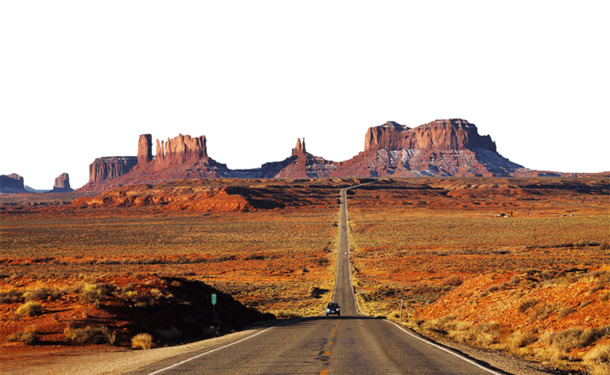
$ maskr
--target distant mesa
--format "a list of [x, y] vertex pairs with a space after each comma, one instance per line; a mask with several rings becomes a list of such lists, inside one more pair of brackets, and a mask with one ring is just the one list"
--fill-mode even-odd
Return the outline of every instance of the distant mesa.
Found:
[[365, 137], [365, 151], [377, 150], [398, 151], [405, 149], [418, 150], [436, 150], [440, 151], [486, 149], [496, 153], [496, 146], [489, 136], [480, 136], [475, 125], [461, 119], [452, 119], [448, 120], [437, 120], [412, 129], [392, 121], [387, 122], [380, 126], [369, 128]]
[[503, 157], [497, 152], [495, 143], [489, 135], [481, 136], [474, 124], [462, 119], [437, 120], [412, 128], [391, 121], [369, 128], [365, 135], [364, 151], [350, 159], [342, 162], [329, 161], [307, 152], [304, 138], [299, 138], [289, 157], [281, 161], [266, 163], [258, 168], [233, 170], [211, 158], [207, 150], [207, 140], [205, 136], [194, 137], [182, 134], [166, 141], [156, 140], [156, 153], [152, 153], [153, 140], [150, 134], [139, 135], [137, 156], [119, 156], [98, 158], [90, 166], [90, 182], [80, 189], [87, 190], [102, 190], [125, 185], [156, 183], [182, 179], [231, 178], [292, 178], [409, 177], [442, 177], [538, 176], [539, 172], [527, 169]]
[[126, 174], [139, 163], [137, 157], [127, 156], [114, 156], [112, 157], [103, 157], [95, 159], [89, 168], [89, 184], [102, 183], [116, 178]]
[[24, 185], [24, 181], [23, 177], [15, 173], [7, 175], [0, 175], [0, 193], [10, 194], [21, 193], [26, 193], [27, 191]]
[[70, 192], [74, 190], [70, 187], [69, 177], [68, 173], [61, 173], [55, 180], [52, 192]]
[[14, 173], [13, 174], [0, 176], [0, 193], [5, 194], [35, 193], [60, 192], [70, 192], [74, 190], [70, 187], [69, 176], [67, 173], [63, 173], [55, 179], [53, 189], [51, 190], [37, 190], [28, 186], [24, 186], [24, 181], [23, 177]]

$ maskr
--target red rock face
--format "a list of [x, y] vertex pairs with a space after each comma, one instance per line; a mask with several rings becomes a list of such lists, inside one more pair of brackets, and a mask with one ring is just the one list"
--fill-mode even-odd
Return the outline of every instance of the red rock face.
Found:
[[365, 151], [374, 151], [382, 149], [389, 151], [393, 151], [405, 149], [432, 150], [459, 150], [483, 148], [496, 152], [496, 146], [489, 136], [480, 136], [475, 125], [461, 119], [451, 119], [449, 120], [437, 120], [417, 127], [413, 129], [390, 121], [380, 126], [369, 128], [365, 137]]
[[67, 173], [62, 173], [61, 175], [56, 178], [54, 183], [53, 190], [55, 192], [69, 192], [74, 190], [70, 187], [69, 176]]
[[145, 164], [149, 162], [153, 159], [152, 148], [152, 136], [149, 134], [143, 134], [139, 136], [138, 149], [138, 155], [137, 153], [138, 164]]
[[19, 175], [14, 173], [9, 175], [0, 175], [0, 193], [21, 193], [26, 192], [24, 184], [24, 179]]
[[305, 141], [305, 139], [301, 140], [300, 137], [297, 142], [296, 147], [292, 149], [292, 156], [296, 156], [306, 154]]
[[119, 177], [129, 172], [134, 167], [137, 165], [137, 157], [129, 156], [125, 156], [123, 157], [104, 157], [96, 159], [89, 167], [89, 183], [103, 182], [109, 180]]
[[217, 162], [208, 156], [205, 136], [193, 137], [181, 134], [175, 138], [156, 142], [156, 157], [152, 158], [152, 146], [151, 135], [145, 134], [140, 136], [138, 146], [138, 157], [118, 157], [97, 159], [90, 167], [90, 183], [82, 189], [103, 190], [122, 185], [155, 183], [181, 179], [220, 178], [301, 178], [356, 177], [485, 176], [524, 176], [535, 173], [504, 158], [496, 152], [496, 146], [489, 136], [480, 136], [475, 125], [461, 119], [435, 120], [412, 129], [393, 122], [369, 128], [365, 136], [365, 151], [344, 162], [334, 162], [309, 154], [306, 150], [304, 139], [298, 139], [290, 157], [282, 161], [267, 163], [258, 168], [239, 170], [229, 170], [226, 165]]
[[190, 161], [194, 161], [208, 157], [207, 153], [206, 140], [205, 136], [202, 136], [193, 138], [189, 135], [180, 135], [172, 139], [169, 139], [165, 142], [157, 140], [156, 155], [156, 162], [158, 166], [163, 166], [171, 164], [181, 164]]

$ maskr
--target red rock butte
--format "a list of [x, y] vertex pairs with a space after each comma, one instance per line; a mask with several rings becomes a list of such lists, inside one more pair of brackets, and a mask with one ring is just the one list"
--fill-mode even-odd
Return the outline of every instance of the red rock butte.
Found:
[[152, 135], [144, 134], [139, 137], [137, 156], [119, 156], [98, 158], [90, 166], [90, 182], [81, 188], [85, 190], [104, 190], [118, 186], [164, 182], [179, 179], [202, 178], [307, 178], [392, 177], [396, 178], [407, 177], [452, 176], [458, 177], [493, 176], [539, 176], [545, 173], [527, 169], [503, 157], [497, 152], [495, 143], [489, 135], [481, 136], [474, 124], [462, 119], [435, 120], [414, 128], [390, 121], [378, 126], [371, 127], [366, 131], [364, 151], [350, 159], [342, 162], [328, 161], [321, 157], [309, 154], [306, 150], [305, 139], [298, 139], [290, 156], [281, 161], [265, 163], [260, 168], [232, 170], [208, 156], [205, 136], [193, 137], [181, 134], [165, 141], [156, 140], [156, 154], [152, 154]]

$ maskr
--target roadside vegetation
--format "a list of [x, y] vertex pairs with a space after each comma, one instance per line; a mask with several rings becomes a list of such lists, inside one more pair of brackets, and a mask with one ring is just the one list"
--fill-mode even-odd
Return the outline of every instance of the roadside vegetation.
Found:
[[494, 185], [476, 187], [463, 179], [429, 180], [426, 188], [413, 189], [414, 181], [387, 183], [384, 189], [360, 190], [350, 197], [350, 225], [354, 282], [360, 309], [365, 313], [400, 320], [401, 299], [403, 304], [402, 323], [428, 336], [511, 353], [568, 370], [586, 370], [593, 374], [602, 373], [609, 365], [604, 353], [610, 341], [610, 241], [609, 191], [602, 179], [582, 180], [548, 179], [543, 185], [517, 179], [493, 180]]
[[[116, 345], [143, 349], [221, 335], [257, 321], [319, 315], [331, 298], [334, 281], [338, 211], [337, 197], [340, 187], [350, 182], [314, 182], [307, 180], [271, 184], [267, 181], [231, 181], [225, 191], [221, 181], [209, 181], [210, 188], [224, 191], [223, 198], [230, 193], [247, 197], [252, 203], [249, 210], [225, 211], [222, 200], [210, 203], [204, 212], [178, 207], [176, 202], [187, 202], [192, 194], [205, 194], [207, 181], [187, 181], [131, 188], [125, 187], [91, 198], [83, 197], [71, 204], [64, 202], [58, 208], [50, 202], [44, 205], [8, 205], [2, 213], [0, 273], [0, 345], [8, 348], [17, 344]], [[116, 197], [135, 197], [134, 202], [154, 202], [149, 194], [156, 194], [159, 204], [125, 207], [116, 207]], [[219, 300], [215, 313], [210, 301], [211, 293], [217, 293]], [[243, 307], [243, 318], [231, 315]], [[171, 210], [166, 210], [165, 200], [174, 202]], [[242, 307], [224, 301], [229, 296]], [[142, 319], [142, 314], [156, 316], [152, 320]], [[167, 316], [154, 315], [165, 310]], [[222, 207], [218, 212], [208, 207]], [[264, 209], [252, 209], [257, 205]]]

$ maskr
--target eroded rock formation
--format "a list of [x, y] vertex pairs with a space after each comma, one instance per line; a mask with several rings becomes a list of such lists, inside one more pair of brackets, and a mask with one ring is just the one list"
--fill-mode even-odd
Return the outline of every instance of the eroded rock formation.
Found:
[[117, 156], [113, 157], [103, 157], [95, 159], [89, 168], [89, 183], [99, 183], [114, 179], [123, 175], [131, 171], [131, 169], [137, 165], [138, 161], [137, 157], [131, 156]]
[[24, 184], [24, 180], [23, 177], [17, 174], [13, 173], [8, 175], [0, 175], [0, 193], [22, 193], [26, 192]]
[[281, 161], [266, 163], [259, 168], [232, 170], [208, 156], [205, 136], [193, 137], [184, 134], [165, 141], [156, 140], [156, 157], [152, 157], [152, 137], [148, 134], [141, 135], [138, 142], [138, 157], [113, 157], [96, 159], [90, 167], [90, 183], [82, 188], [101, 190], [123, 185], [155, 183], [181, 179], [222, 178], [312, 178], [335, 177], [361, 177], [490, 176], [535, 175], [536, 173], [510, 161], [497, 153], [495, 144], [489, 135], [479, 136], [476, 126], [463, 119], [450, 119], [435, 121], [413, 128], [390, 121], [382, 125], [369, 128], [365, 135], [365, 150], [352, 158], [343, 162], [333, 162], [306, 152], [305, 139], [298, 139], [289, 157]]
[[305, 142], [305, 138], [301, 141], [300, 137], [297, 141], [296, 147], [292, 149], [292, 156], [296, 156], [304, 154], [306, 154]]
[[138, 151], [137, 158], [138, 164], [145, 164], [153, 160], [152, 147], [152, 136], [149, 134], [142, 134], [139, 138], [138, 147]]
[[69, 192], [74, 190], [70, 187], [69, 177], [68, 173], [63, 173], [57, 177], [54, 182], [54, 185], [52, 191], [55, 192]]
[[392, 121], [387, 122], [380, 126], [368, 128], [365, 138], [365, 151], [373, 151], [380, 150], [395, 151], [404, 149], [423, 150], [441, 150], [439, 151], [474, 149], [486, 149], [495, 152], [496, 146], [489, 136], [480, 136], [475, 125], [461, 119], [450, 119], [448, 120], [437, 120], [417, 127], [413, 129]]
[[206, 138], [203, 136], [193, 138], [189, 135], [183, 135], [181, 134], [177, 137], [175, 137], [164, 142], [157, 140], [156, 147], [156, 160], [157, 164], [182, 164], [188, 161], [195, 161], [199, 159], [207, 158]]

